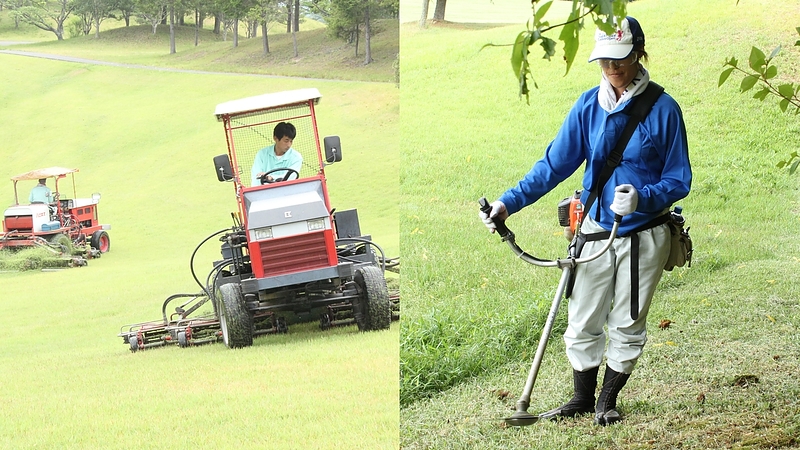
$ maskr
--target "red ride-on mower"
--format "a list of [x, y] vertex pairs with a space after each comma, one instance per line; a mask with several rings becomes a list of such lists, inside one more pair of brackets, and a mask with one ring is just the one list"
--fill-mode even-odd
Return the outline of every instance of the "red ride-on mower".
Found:
[[[162, 308], [162, 320], [124, 326], [119, 334], [133, 351], [173, 343], [185, 346], [221, 340], [230, 348], [251, 346], [256, 335], [287, 332], [290, 324], [319, 320], [320, 329], [355, 324], [363, 331], [384, 330], [399, 317], [399, 290], [388, 291], [384, 270], [399, 271], [399, 259], [385, 257], [382, 248], [361, 232], [356, 209], [335, 212], [329, 201], [325, 167], [343, 159], [338, 136], [319, 138], [315, 110], [322, 96], [317, 89], [301, 89], [252, 97], [219, 104], [214, 115], [224, 126], [228, 152], [213, 158], [218, 181], [232, 183], [238, 211], [232, 213], [233, 227], [216, 232], [203, 240], [200, 245], [219, 235], [222, 259], [215, 262], [204, 283], [195, 278], [202, 291], [196, 294], [178, 294], [167, 299]], [[301, 157], [303, 162], [296, 167], [270, 170], [259, 176], [251, 169], [259, 151], [273, 144], [273, 127], [282, 122], [290, 122], [297, 130], [291, 146]], [[169, 302], [188, 296], [188, 301], [175, 308], [176, 313], [168, 316]], [[214, 311], [193, 318], [210, 299]], [[191, 265], [194, 275], [194, 253]]]
[[[74, 175], [79, 170], [60, 167], [49, 167], [28, 172], [12, 177], [15, 203], [5, 210], [3, 220], [3, 231], [0, 235], [0, 249], [17, 249], [36, 246], [48, 247], [67, 255], [72, 255], [74, 249], [89, 247], [85, 252], [88, 257], [97, 257], [110, 250], [110, 241], [107, 231], [111, 226], [107, 224], [100, 224], [98, 220], [98, 205], [101, 194], [95, 193], [89, 198], [78, 198], [76, 194]], [[42, 180], [53, 180], [47, 187], [52, 186], [52, 190], [46, 201], [26, 202], [27, 196], [19, 197], [20, 180], [29, 190], [36, 185], [30, 181]], [[69, 175], [72, 182], [72, 195], [59, 183]]]

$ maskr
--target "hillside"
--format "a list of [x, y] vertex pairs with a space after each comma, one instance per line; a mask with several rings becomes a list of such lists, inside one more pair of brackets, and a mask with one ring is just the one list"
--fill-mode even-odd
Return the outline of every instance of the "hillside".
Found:
[[[264, 56], [262, 36], [249, 39], [240, 35], [238, 47], [233, 48], [233, 35], [229, 32], [226, 39], [207, 28], [198, 31], [198, 46], [194, 46], [195, 30], [193, 24], [176, 28], [176, 54], [169, 54], [169, 26], [160, 25], [154, 35], [149, 25], [133, 25], [129, 27], [102, 24], [99, 39], [94, 34], [57, 41], [52, 33], [47, 33], [25, 24], [15, 30], [6, 10], [0, 13], [0, 48], [46, 53], [124, 63], [154, 65], [162, 67], [221, 72], [249, 73], [312, 78], [389, 82], [395, 81], [394, 65], [399, 51], [398, 22], [391, 19], [376, 21], [371, 41], [372, 63], [364, 65], [365, 51], [363, 42], [359, 42], [358, 55], [354, 45], [328, 35], [326, 28], [315, 28], [311, 25], [297, 33], [298, 57], [294, 57], [292, 37], [274, 25], [268, 33], [269, 53]], [[14, 41], [31, 42], [26, 44], [9, 45]]]

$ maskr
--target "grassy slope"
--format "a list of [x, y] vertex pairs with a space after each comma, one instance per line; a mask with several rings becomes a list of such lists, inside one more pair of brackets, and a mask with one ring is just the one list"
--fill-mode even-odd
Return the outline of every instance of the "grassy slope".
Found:
[[150, 25], [133, 25], [129, 27], [102, 24], [99, 40], [92, 35], [62, 40], [43, 40], [47, 35], [31, 30], [29, 25], [15, 29], [6, 12], [0, 12], [0, 41], [37, 41], [31, 44], [8, 46], [4, 48], [110, 61], [208, 71], [252, 73], [313, 78], [390, 82], [394, 81], [393, 65], [399, 51], [398, 26], [396, 20], [380, 20], [376, 22], [371, 44], [373, 62], [364, 66], [365, 55], [362, 41], [356, 55], [354, 46], [328, 35], [325, 28], [302, 29], [298, 34], [298, 58], [294, 57], [291, 35], [280, 31], [280, 27], [273, 27], [268, 33], [270, 53], [263, 56], [262, 37], [247, 39], [240, 36], [238, 47], [233, 48], [233, 36], [229, 33], [226, 41], [208, 29], [200, 30], [198, 47], [194, 46], [194, 25], [176, 27], [176, 54], [169, 55], [169, 26], [159, 26], [154, 36]]
[[[421, 31], [411, 24], [403, 26], [402, 138], [405, 144], [421, 149], [404, 157], [402, 174], [401, 239], [405, 259], [403, 291], [405, 318], [401, 332], [402, 398], [408, 402], [401, 412], [401, 444], [406, 448], [526, 448], [534, 441], [537, 448], [715, 448], [796, 446], [798, 429], [797, 339], [800, 316], [797, 307], [798, 180], [773, 167], [779, 158], [796, 149], [797, 117], [781, 115], [772, 100], [760, 103], [736, 92], [735, 83], [716, 88], [724, 57], [735, 55], [745, 60], [751, 44], [767, 48], [784, 43], [779, 66], [797, 80], [794, 26], [800, 22], [798, 3], [746, 2], [659, 2], [643, 0], [631, 4], [628, 11], [645, 25], [653, 75], [680, 103], [685, 115], [695, 175], [692, 194], [683, 203], [697, 248], [693, 268], [666, 273], [649, 317], [650, 341], [635, 374], [621, 398], [627, 424], [606, 430], [594, 428], [589, 418], [558, 424], [541, 424], [522, 430], [505, 430], [498, 419], [509, 415], [524, 383], [542, 323], [558, 280], [558, 271], [533, 268], [520, 262], [477, 221], [477, 199], [485, 194], [491, 200], [516, 183], [549, 143], [578, 93], [597, 84], [598, 68], [583, 63], [591, 47], [591, 30], [586, 31], [574, 70], [563, 79], [563, 65], [535, 62], [540, 90], [533, 93], [530, 107], [517, 98], [506, 48], [478, 50], [485, 42], [508, 43], [524, 26], [498, 28], [444, 24]], [[577, 176], [509, 222], [523, 248], [548, 257], [562, 256], [564, 241], [559, 235], [554, 206], [579, 182]], [[548, 409], [567, 399], [571, 389], [561, 336], [566, 321], [562, 310], [533, 395], [531, 412]], [[755, 374], [761, 381], [744, 389], [734, 385], [737, 376]], [[657, 326], [662, 318], [676, 322], [662, 331]], [[511, 391], [505, 399], [497, 399], [496, 390]]]
[[[211, 157], [226, 151], [222, 126], [212, 117], [215, 104], [232, 99], [287, 89], [318, 87], [324, 96], [318, 109], [321, 135], [341, 135], [345, 160], [327, 169], [332, 204], [339, 209], [358, 208], [363, 228], [394, 257], [398, 252], [398, 91], [392, 83], [316, 81], [170, 73], [58, 62], [0, 54], [0, 84], [14, 87], [0, 91], [0, 119], [3, 123], [0, 178], [8, 183], [0, 192], [0, 205], [13, 203], [10, 176], [37, 167], [55, 165], [81, 168], [76, 177], [79, 197], [101, 191], [100, 219], [111, 224], [111, 252], [84, 268], [51, 273], [1, 274], [0, 326], [5, 330], [0, 358], [0, 448], [161, 448], [165, 440], [196, 448], [397, 448], [397, 412], [398, 326], [385, 333], [360, 334], [353, 326], [322, 334], [312, 325], [275, 339], [259, 338], [252, 348], [232, 352], [219, 345], [188, 349], [168, 348], [131, 355], [117, 334], [122, 324], [158, 318], [162, 300], [172, 293], [197, 291], [187, 265], [194, 247], [211, 232], [230, 226], [230, 212], [236, 209], [231, 185], [218, 183], [212, 171]], [[214, 240], [198, 253], [197, 274], [203, 278], [219, 254]]]

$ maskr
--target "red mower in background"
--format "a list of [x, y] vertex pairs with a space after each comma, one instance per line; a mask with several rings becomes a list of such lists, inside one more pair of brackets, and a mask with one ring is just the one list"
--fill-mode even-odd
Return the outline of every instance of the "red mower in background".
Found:
[[[19, 249], [37, 246], [52, 248], [70, 256], [76, 248], [84, 248], [89, 244], [86, 252], [88, 257], [97, 257], [110, 250], [110, 240], [107, 232], [111, 225], [99, 223], [97, 208], [101, 194], [95, 193], [89, 198], [78, 198], [76, 194], [74, 175], [79, 170], [60, 167], [49, 167], [28, 172], [12, 177], [14, 189], [14, 204], [5, 210], [3, 218], [3, 230], [0, 234], [0, 249]], [[51, 191], [47, 202], [28, 202], [27, 194], [35, 185], [27, 181], [53, 180], [47, 184]], [[62, 180], [69, 176], [72, 182], [72, 198], [68, 189], [64, 189]], [[27, 190], [20, 196], [19, 189], [24, 186]]]

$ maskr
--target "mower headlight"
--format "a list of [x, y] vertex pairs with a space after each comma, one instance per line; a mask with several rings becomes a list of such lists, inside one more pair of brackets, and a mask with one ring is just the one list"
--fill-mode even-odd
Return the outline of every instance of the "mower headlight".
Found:
[[307, 221], [308, 229], [309, 232], [314, 231], [320, 230], [324, 230], [325, 228], [325, 224], [324, 219], [314, 219], [316, 220], [311, 220]]
[[261, 240], [273, 238], [272, 227], [265, 227], [263, 228], [258, 228], [253, 230], [254, 232], [255, 240]]

